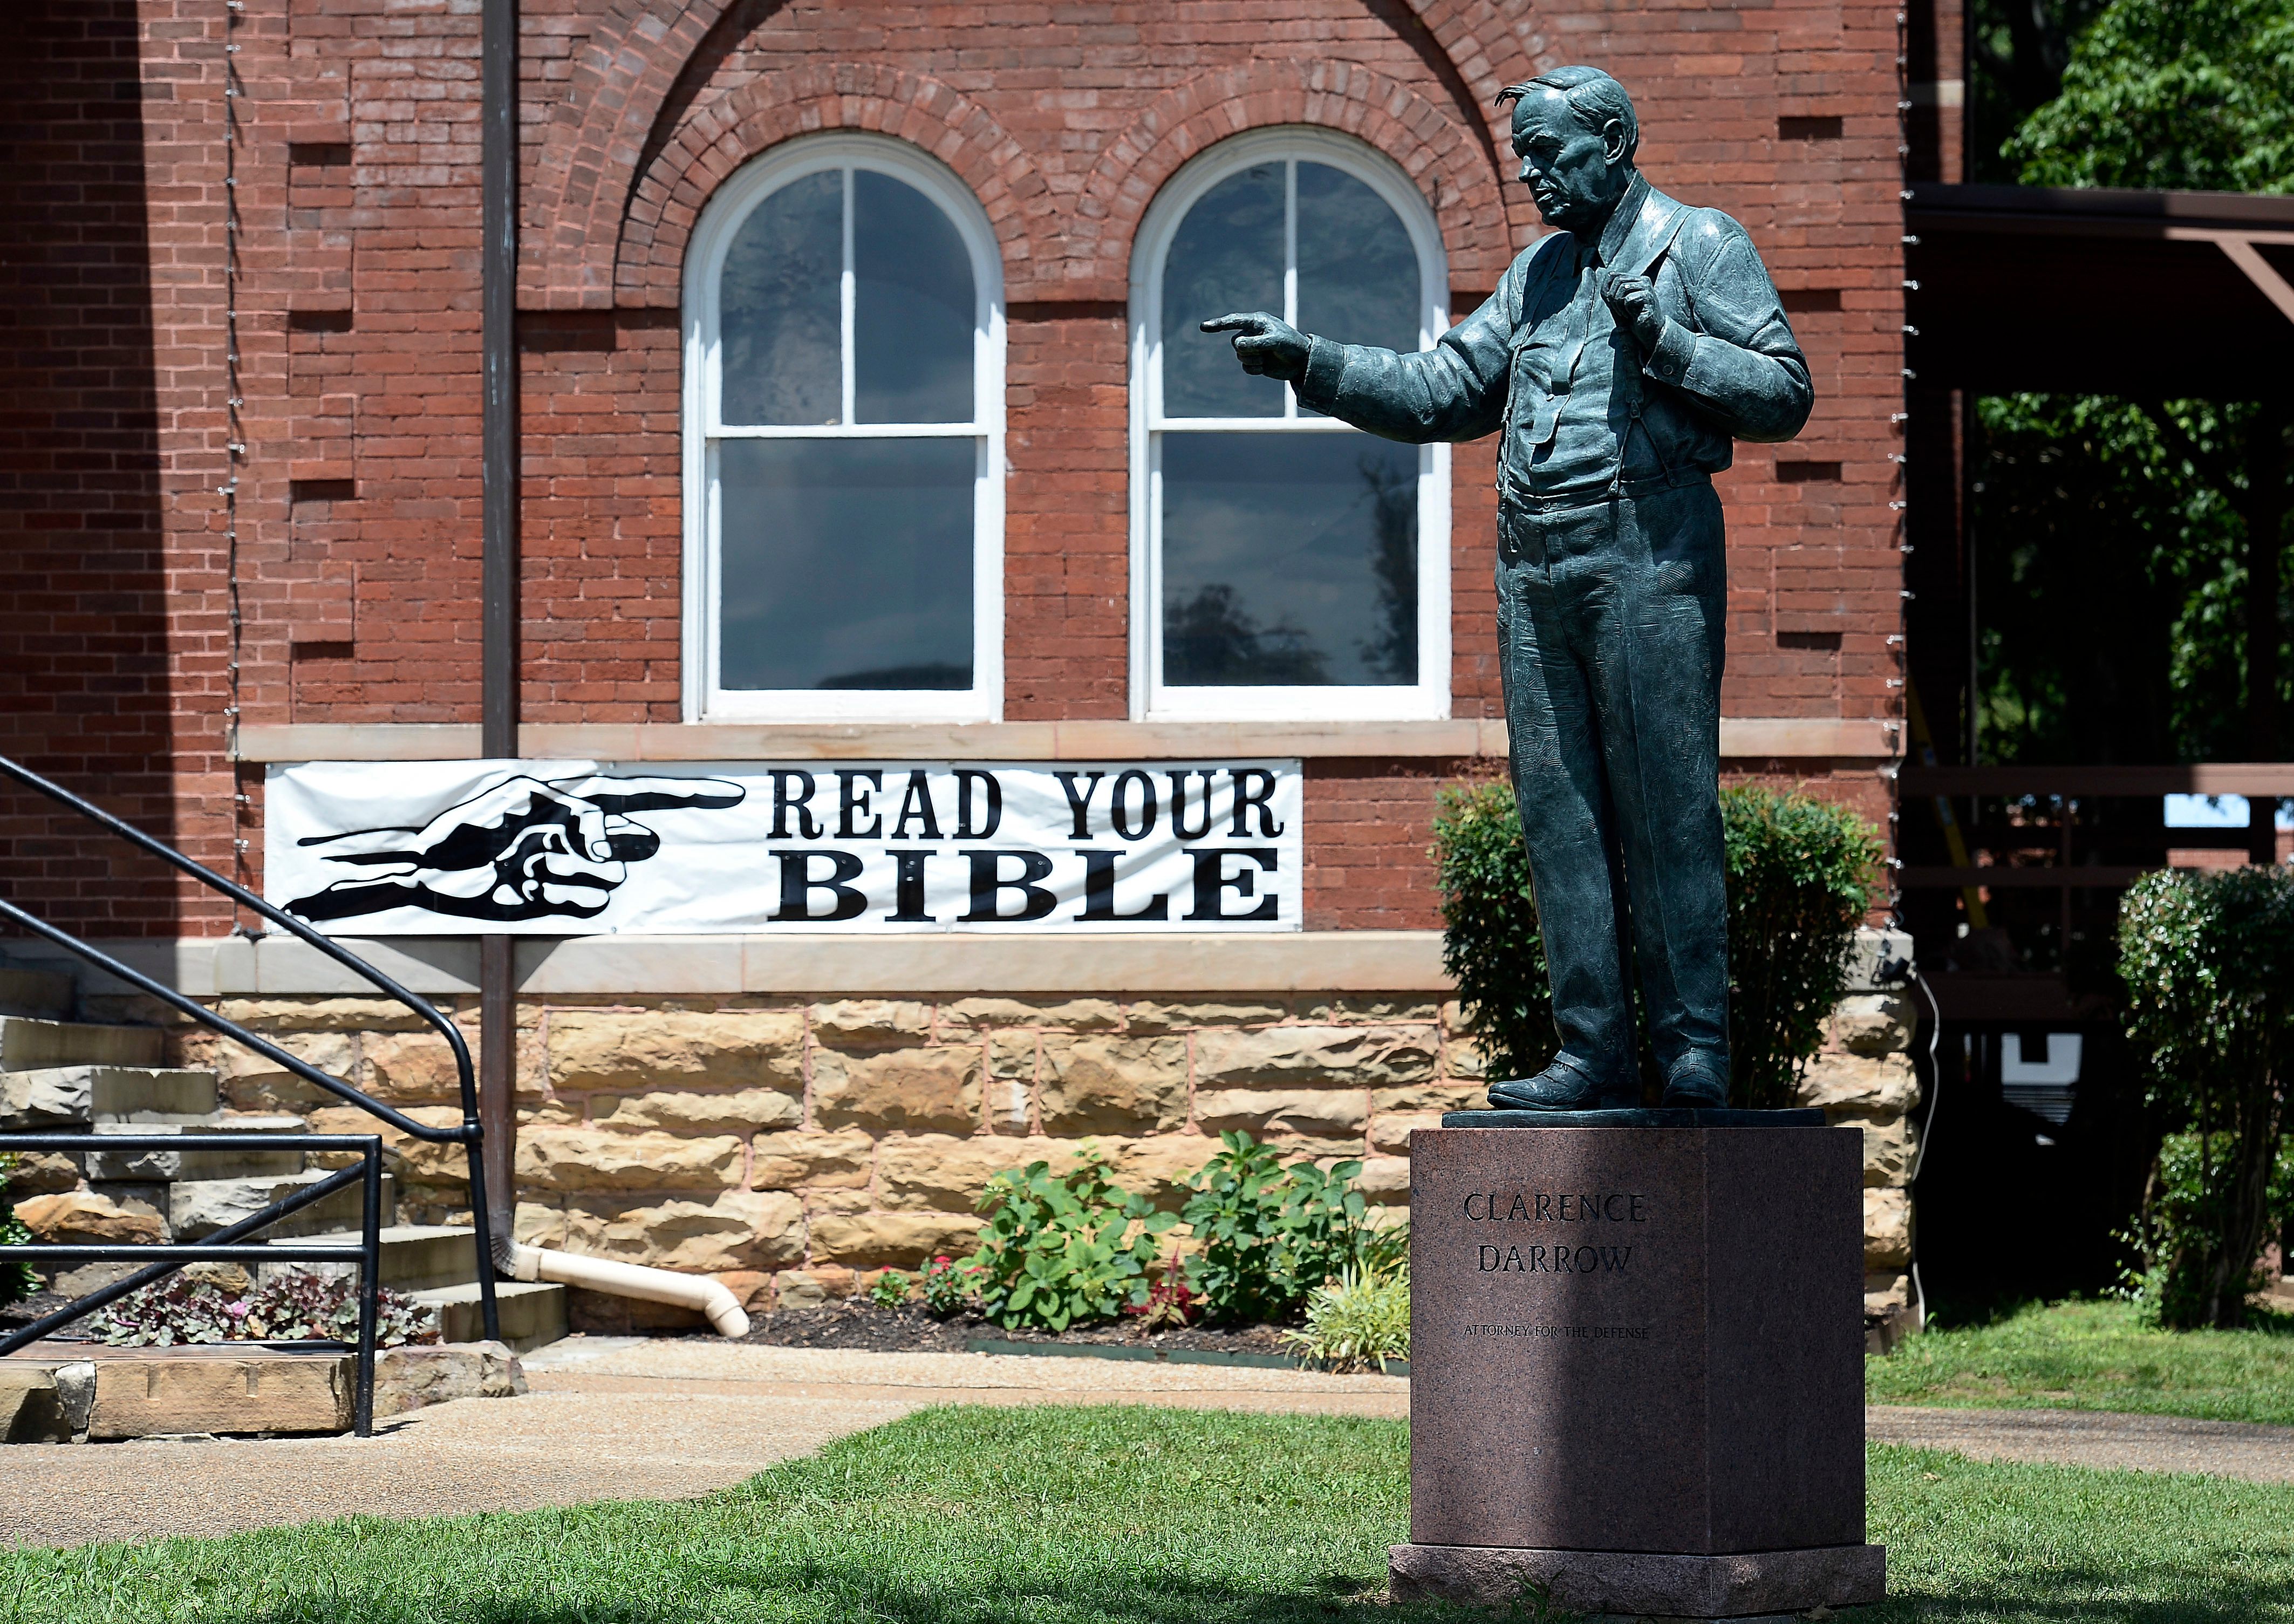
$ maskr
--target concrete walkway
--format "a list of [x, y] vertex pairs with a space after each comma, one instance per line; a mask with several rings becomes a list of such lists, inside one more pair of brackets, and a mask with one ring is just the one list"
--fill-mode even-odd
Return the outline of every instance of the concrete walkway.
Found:
[[765, 1348], [706, 1342], [574, 1337], [525, 1359], [531, 1393], [514, 1400], [463, 1400], [386, 1421], [375, 1438], [8, 1446], [1, 1455], [0, 1544], [62, 1545], [231, 1532], [355, 1514], [412, 1517], [528, 1509], [619, 1498], [691, 1498], [736, 1483], [775, 1463], [933, 1403], [1113, 1403], [1406, 1417], [1409, 1384], [1403, 1377], [1330, 1376], [1276, 1369], [960, 1354], [882, 1354]]
[[1982, 1460], [2061, 1464], [2092, 1468], [2201, 1474], [2271, 1483], [2294, 1483], [2294, 1428], [2122, 1413], [2037, 1409], [1973, 1409], [1876, 1406], [1867, 1409], [1867, 1437], [1871, 1441], [1904, 1444], [1956, 1452]]
[[[690, 1339], [573, 1337], [525, 1360], [533, 1392], [519, 1400], [464, 1400], [386, 1421], [376, 1438], [9, 1446], [0, 1458], [9, 1492], [0, 1498], [0, 1543], [60, 1545], [229, 1532], [354, 1514], [411, 1517], [527, 1509], [617, 1498], [682, 1498], [709, 1493], [842, 1437], [934, 1403], [1134, 1403], [1171, 1407], [1407, 1417], [1410, 1385], [1404, 1377], [1332, 1376], [1281, 1369], [972, 1354], [891, 1354], [771, 1348]], [[2040, 1410], [1981, 1410], [1875, 1407], [1867, 1412], [1872, 1441], [1940, 1448], [1985, 1459], [2053, 1462], [2099, 1468], [2209, 1473], [2267, 1482], [2294, 1482], [2294, 1430], [2144, 1416]]]

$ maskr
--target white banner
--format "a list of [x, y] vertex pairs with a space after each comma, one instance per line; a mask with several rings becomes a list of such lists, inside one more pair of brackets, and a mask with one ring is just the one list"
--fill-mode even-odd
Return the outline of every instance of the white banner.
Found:
[[336, 935], [1008, 931], [1296, 930], [1302, 927], [1301, 774], [1298, 761], [1064, 764], [926, 763], [683, 764], [499, 760], [292, 764], [270, 767], [265, 783], [265, 895], [277, 905]]

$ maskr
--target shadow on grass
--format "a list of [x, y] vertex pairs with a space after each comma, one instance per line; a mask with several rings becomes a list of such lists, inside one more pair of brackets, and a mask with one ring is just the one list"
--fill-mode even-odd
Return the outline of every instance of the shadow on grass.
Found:
[[[1327, 1574], [1295, 1590], [1273, 1593], [1131, 1571], [1019, 1585], [933, 1586], [903, 1582], [899, 1576], [819, 1563], [767, 1576], [710, 1567], [675, 1601], [634, 1598], [493, 1597], [473, 1601], [466, 1609], [440, 1608], [435, 1596], [425, 1617], [437, 1624], [689, 1624], [697, 1616], [903, 1624], [1330, 1624], [1333, 1620], [1393, 1624], [1573, 1624], [1582, 1616], [1543, 1604], [1534, 1596], [1498, 1612], [1432, 1604], [1392, 1605], [1360, 1574]], [[2257, 1583], [2251, 1575], [2099, 1567], [2051, 1569], [2043, 1583], [1976, 1586], [1953, 1595], [1904, 1594], [1875, 1606], [1836, 1612], [1840, 1624], [2255, 1624], [2256, 1620], [2294, 1618], [2294, 1577]], [[343, 1594], [277, 1610], [202, 1615], [226, 1624], [367, 1624], [378, 1616], [373, 1598]], [[694, 1603], [704, 1597], [715, 1604], [696, 1616]], [[2128, 1589], [2150, 1590], [2148, 1598], [2127, 1596]]]

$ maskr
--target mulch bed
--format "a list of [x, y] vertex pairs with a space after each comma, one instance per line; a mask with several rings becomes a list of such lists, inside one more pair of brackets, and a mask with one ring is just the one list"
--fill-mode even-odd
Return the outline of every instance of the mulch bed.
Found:
[[1114, 1345], [1158, 1350], [1281, 1355], [1289, 1352], [1280, 1341], [1281, 1328], [1265, 1325], [1232, 1328], [1185, 1328], [1148, 1332], [1135, 1320], [1073, 1329], [1059, 1336], [1037, 1330], [1004, 1328], [968, 1311], [943, 1321], [912, 1305], [886, 1309], [857, 1296], [821, 1307], [785, 1309], [755, 1317], [745, 1342], [762, 1345], [881, 1352], [964, 1352], [971, 1340], [988, 1339], [1045, 1346]]

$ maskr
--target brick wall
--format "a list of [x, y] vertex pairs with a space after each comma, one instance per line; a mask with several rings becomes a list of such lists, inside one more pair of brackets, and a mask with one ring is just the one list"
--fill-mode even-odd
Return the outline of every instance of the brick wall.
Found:
[[[1241, 128], [1301, 121], [1349, 131], [1400, 160], [1436, 205], [1461, 309], [1534, 231], [1489, 97], [1501, 84], [1569, 61], [1599, 61], [1631, 87], [1647, 116], [1641, 160], [1661, 187], [1744, 219], [1784, 288], [1816, 373], [1817, 416], [1794, 446], [1749, 449], [1722, 483], [1732, 530], [1729, 714], [1860, 718], [1895, 714], [1900, 561], [1895, 548], [1900, 379], [1899, 42], [1893, 0], [1664, 6], [1594, 0], [1565, 12], [1492, 0], [1216, 0], [997, 7], [728, 0], [525, 0], [524, 26], [525, 716], [538, 722], [679, 719], [680, 591], [678, 288], [685, 240], [714, 185], [748, 157], [810, 127], [878, 129], [933, 150], [975, 189], [998, 235], [1010, 305], [1006, 713], [1015, 719], [1121, 716], [1127, 680], [1127, 291], [1132, 234], [1160, 182], [1194, 153]], [[134, 383], [100, 388], [120, 425], [99, 501], [45, 491], [4, 568], [64, 552], [62, 598], [102, 606], [106, 635], [42, 644], [12, 616], [7, 679], [45, 693], [26, 742], [219, 865], [258, 830], [252, 782], [224, 763], [233, 658], [243, 722], [475, 721], [479, 646], [477, 13], [369, 0], [148, 0], [81, 6], [10, 59], [33, 106], [110, 155], [102, 196], [7, 179], [76, 282], [48, 324], [87, 323]], [[1420, 850], [1431, 789], [1420, 768], [1325, 763], [1310, 792], [1317, 924], [1430, 923]], [[1495, 713], [1488, 447], [1456, 456], [1453, 687], [1459, 714]], [[225, 912], [92, 869], [67, 848], [50, 872], [105, 929], [220, 931]], [[232, 459], [224, 366], [224, 45], [230, 15], [241, 117], [235, 158], [243, 459]], [[237, 631], [218, 488], [237, 472]], [[59, 439], [60, 410], [40, 454], [77, 479], [92, 466]], [[163, 743], [174, 753], [172, 793], [145, 767]], [[1774, 767], [1827, 782], [1823, 763]]]

